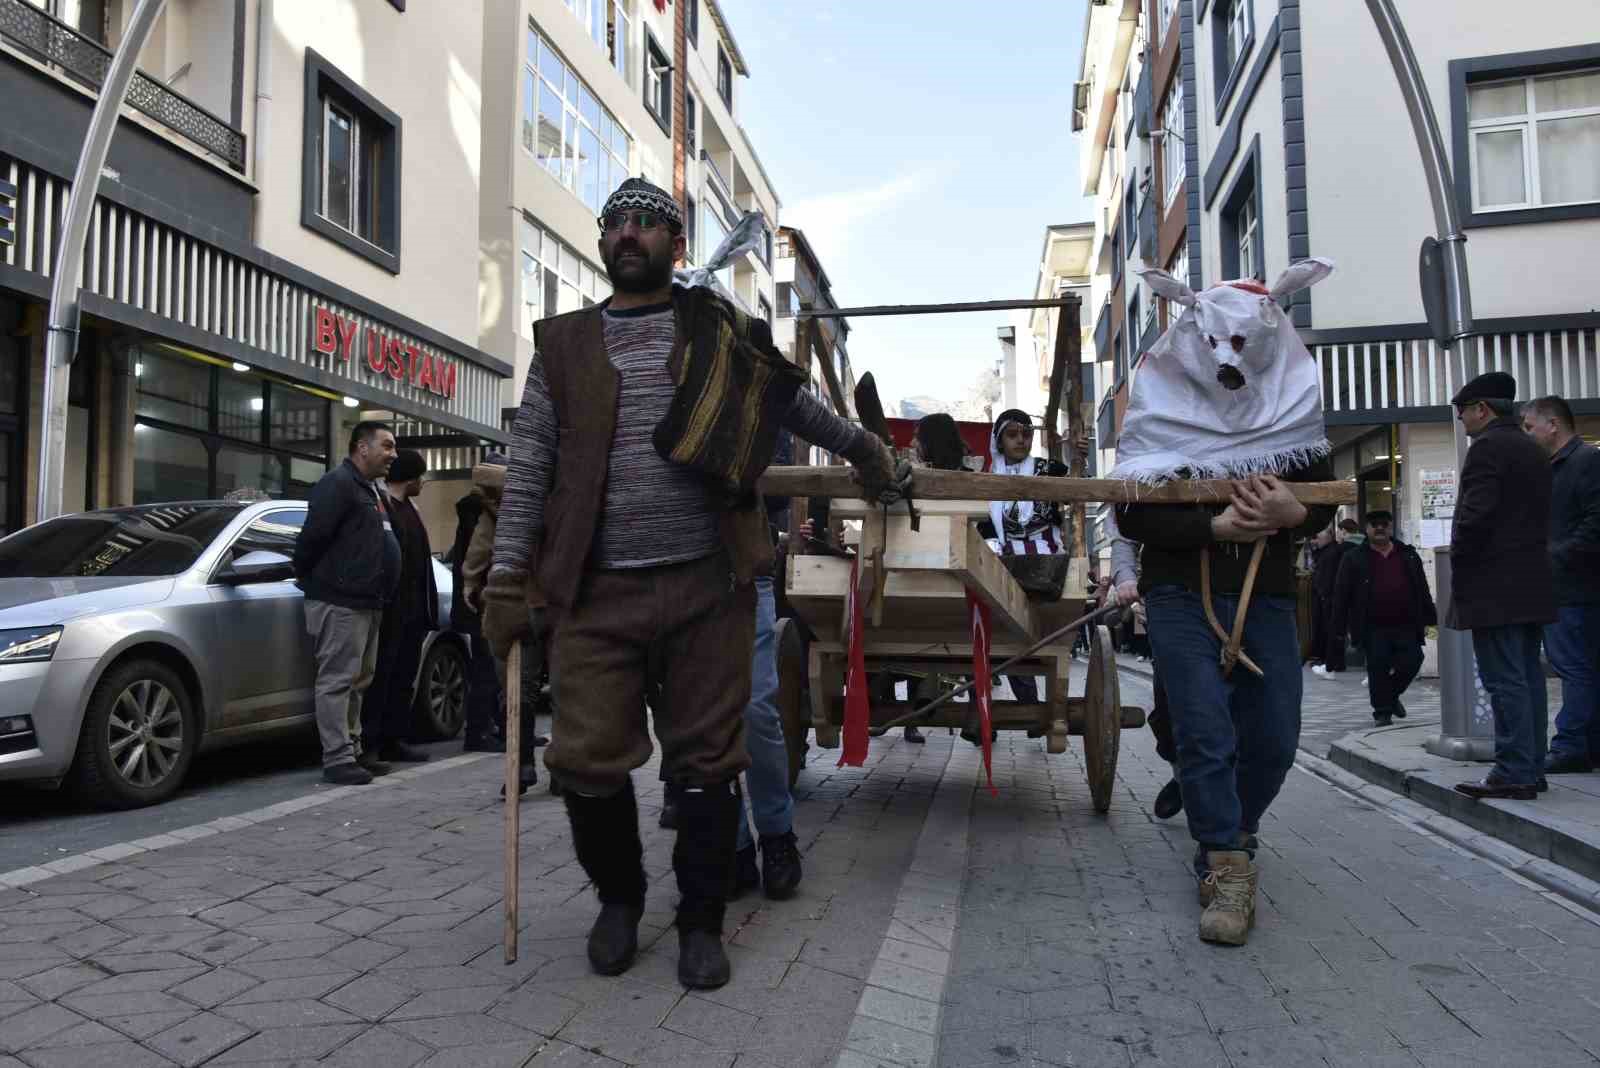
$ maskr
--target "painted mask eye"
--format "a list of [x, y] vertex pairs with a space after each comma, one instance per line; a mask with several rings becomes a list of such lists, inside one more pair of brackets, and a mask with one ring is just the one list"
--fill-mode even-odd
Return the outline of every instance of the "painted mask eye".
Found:
[[1247, 340], [1242, 336], [1238, 335], [1233, 335], [1230, 339], [1230, 343], [1235, 353], [1241, 353]]

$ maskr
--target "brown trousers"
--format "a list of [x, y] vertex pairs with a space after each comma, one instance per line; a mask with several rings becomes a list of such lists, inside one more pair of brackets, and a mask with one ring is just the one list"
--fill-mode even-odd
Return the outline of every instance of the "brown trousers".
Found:
[[554, 710], [552, 738], [544, 759], [556, 782], [584, 794], [608, 796], [623, 788], [631, 771], [647, 763], [652, 753], [646, 709], [648, 704], [662, 751], [662, 779], [676, 785], [700, 787], [729, 782], [750, 765], [744, 741], [744, 711], [750, 697], [756, 594], [752, 584], [736, 585], [727, 557], [721, 553], [701, 560], [652, 568], [591, 571], [585, 578], [578, 602], [570, 609], [551, 608], [550, 670]]

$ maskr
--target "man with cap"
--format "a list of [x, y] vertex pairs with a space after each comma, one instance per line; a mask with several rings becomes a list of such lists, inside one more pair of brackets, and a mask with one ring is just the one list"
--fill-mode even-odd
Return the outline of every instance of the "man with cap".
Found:
[[[681, 897], [677, 909], [679, 981], [689, 988], [717, 988], [730, 978], [720, 933], [734, 868], [740, 802], [736, 779], [749, 764], [744, 735], [756, 626], [756, 576], [772, 568], [773, 548], [756, 485], [784, 428], [851, 461], [868, 499], [894, 501], [905, 479], [882, 441], [831, 414], [806, 389], [805, 374], [776, 351], [767, 322], [747, 316], [706, 286], [674, 286], [672, 267], [685, 251], [682, 213], [670, 194], [646, 181], [629, 178], [610, 196], [599, 218], [599, 251], [614, 290], [605, 303], [535, 323], [536, 348], [517, 417], [481, 624], [496, 652], [548, 630], [555, 723], [544, 763], [563, 790], [577, 858], [597, 890], [602, 907], [587, 940], [594, 971], [616, 976], [632, 965], [647, 892], [632, 772], [651, 757], [646, 695], [662, 749], [661, 776], [676, 792], [679, 827], [672, 859]], [[530, 608], [530, 578], [548, 607]]]
[[1344, 554], [1335, 582], [1330, 641], [1343, 645], [1346, 633], [1365, 651], [1370, 701], [1376, 726], [1389, 726], [1394, 718], [1407, 717], [1401, 697], [1422, 667], [1425, 629], [1438, 621], [1420, 555], [1413, 547], [1392, 537], [1393, 513], [1376, 508], [1366, 514], [1367, 540]]
[[1562, 705], [1544, 770], [1549, 774], [1585, 773], [1600, 762], [1600, 451], [1578, 437], [1572, 411], [1565, 399], [1551, 395], [1531, 401], [1522, 411], [1523, 427], [1549, 458], [1552, 475], [1549, 554], [1558, 602], [1558, 621], [1544, 627], [1544, 648], [1553, 669], [1562, 680]]
[[394, 596], [383, 612], [375, 678], [362, 710], [362, 765], [375, 776], [388, 772], [388, 762], [426, 762], [430, 755], [406, 741], [414, 730], [413, 707], [414, 686], [426, 635], [438, 626], [438, 599], [429, 539], [423, 522], [411, 501], [422, 492], [426, 461], [417, 450], [400, 449], [389, 469], [383, 501], [401, 550], [400, 580]]
[[1478, 673], [1490, 696], [1495, 726], [1495, 765], [1483, 782], [1457, 784], [1455, 790], [1472, 798], [1534, 799], [1543, 779], [1548, 736], [1547, 692], [1540, 656], [1541, 629], [1558, 618], [1548, 548], [1552, 474], [1548, 457], [1522, 430], [1515, 411], [1516, 380], [1504, 372], [1489, 372], [1470, 381], [1451, 399], [1458, 419], [1473, 440], [1461, 472], [1451, 538], [1452, 590], [1446, 625], [1471, 632]]

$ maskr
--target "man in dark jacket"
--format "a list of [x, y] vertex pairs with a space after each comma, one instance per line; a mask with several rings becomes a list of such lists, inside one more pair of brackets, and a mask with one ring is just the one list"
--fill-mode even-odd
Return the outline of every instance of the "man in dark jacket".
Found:
[[304, 599], [307, 630], [313, 639], [316, 662], [315, 711], [322, 746], [325, 781], [341, 785], [370, 784], [372, 775], [356, 763], [362, 752], [362, 701], [375, 673], [382, 609], [394, 590], [400, 571], [401, 550], [374, 482], [388, 472], [396, 454], [394, 435], [386, 424], [364, 421], [352, 428], [347, 459], [317, 482], [309, 496], [306, 522], [297, 537], [293, 565]]
[[1471, 632], [1479, 675], [1491, 699], [1496, 731], [1494, 768], [1482, 782], [1457, 784], [1455, 790], [1475, 798], [1535, 799], [1543, 773], [1548, 736], [1547, 694], [1540, 656], [1541, 627], [1557, 618], [1548, 546], [1552, 476], [1548, 457], [1522, 430], [1514, 411], [1515, 379], [1505, 372], [1490, 372], [1467, 383], [1451, 401], [1472, 443], [1462, 469], [1451, 537], [1452, 593], [1446, 625]]
[[1366, 517], [1367, 540], [1342, 557], [1333, 600], [1330, 640], [1342, 643], [1347, 633], [1366, 653], [1369, 694], [1376, 725], [1388, 727], [1393, 719], [1407, 716], [1400, 698], [1421, 668], [1426, 627], [1437, 624], [1437, 615], [1420, 556], [1412, 546], [1392, 538], [1392, 514], [1386, 510], [1371, 510]]
[[1344, 637], [1333, 632], [1333, 609], [1335, 589], [1339, 570], [1345, 555], [1362, 544], [1360, 528], [1354, 520], [1346, 518], [1341, 520], [1331, 528], [1333, 542], [1315, 553], [1312, 582], [1315, 608], [1320, 624], [1314, 631], [1312, 658], [1322, 662], [1312, 668], [1313, 676], [1331, 680], [1331, 674], [1345, 671], [1347, 663]]
[[1600, 759], [1600, 451], [1578, 438], [1570, 406], [1561, 397], [1549, 396], [1531, 402], [1523, 411], [1523, 427], [1550, 458], [1552, 477], [1549, 554], [1558, 601], [1558, 620], [1544, 628], [1545, 652], [1563, 683], [1563, 701], [1545, 767], [1548, 773], [1588, 772]]
[[415, 683], [427, 634], [438, 628], [438, 597], [428, 534], [412, 500], [421, 494], [427, 466], [423, 456], [413, 449], [399, 449], [388, 473], [383, 501], [401, 548], [400, 580], [394, 597], [383, 612], [376, 675], [362, 707], [362, 765], [375, 774], [387, 772], [386, 762], [427, 762], [429, 754], [406, 741], [413, 731]]

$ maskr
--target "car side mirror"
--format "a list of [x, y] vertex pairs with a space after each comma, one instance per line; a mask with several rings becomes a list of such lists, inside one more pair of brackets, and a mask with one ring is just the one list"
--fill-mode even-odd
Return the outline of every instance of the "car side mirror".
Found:
[[217, 575], [217, 581], [225, 585], [234, 586], [259, 583], [284, 581], [294, 578], [292, 560], [283, 554], [264, 550], [254, 550], [224, 565]]

